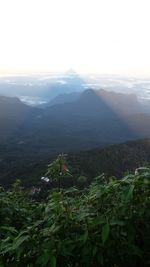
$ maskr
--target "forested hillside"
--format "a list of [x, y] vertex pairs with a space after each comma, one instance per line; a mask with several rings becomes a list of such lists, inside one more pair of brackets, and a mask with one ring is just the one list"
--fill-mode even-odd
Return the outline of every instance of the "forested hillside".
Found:
[[94, 177], [99, 174], [103, 172], [108, 176], [113, 175], [119, 178], [121, 176], [127, 171], [132, 171], [142, 165], [150, 165], [150, 139], [144, 139], [142, 140], [132, 141], [117, 145], [113, 145], [103, 149], [96, 149], [84, 152], [68, 155], [68, 159], [71, 165], [75, 167], [75, 173], [79, 173], [88, 177]]
[[[139, 140], [111, 146], [101, 149], [90, 150], [85, 152], [69, 153], [67, 154], [67, 158], [71, 171], [74, 176], [78, 177], [82, 175], [87, 177], [87, 182], [90, 182], [93, 178], [99, 174], [104, 172], [108, 177], [113, 175], [119, 178], [121, 176], [128, 170], [133, 171], [138, 167], [142, 165], [150, 165], [150, 139], [142, 139], [144, 140]], [[32, 146], [30, 149], [30, 154], [28, 154], [28, 147], [27, 151], [17, 150], [13, 147], [7, 147], [0, 145], [0, 167], [1, 171], [0, 176], [0, 184], [8, 186], [13, 183], [16, 178], [22, 179], [24, 185], [28, 187], [38, 183], [41, 176], [46, 172], [47, 166], [55, 157], [55, 155], [52, 156], [51, 153], [43, 155], [40, 151], [36, 155], [32, 150]]]

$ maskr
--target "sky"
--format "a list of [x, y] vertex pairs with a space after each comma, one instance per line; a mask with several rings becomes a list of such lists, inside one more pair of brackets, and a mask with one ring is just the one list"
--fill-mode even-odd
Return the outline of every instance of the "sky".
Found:
[[0, 74], [48, 71], [63, 71], [72, 68], [79, 72], [91, 72], [111, 74], [120, 74], [142, 76], [150, 76], [150, 36], [149, 32], [150, 22], [150, 0], [0, 0]]

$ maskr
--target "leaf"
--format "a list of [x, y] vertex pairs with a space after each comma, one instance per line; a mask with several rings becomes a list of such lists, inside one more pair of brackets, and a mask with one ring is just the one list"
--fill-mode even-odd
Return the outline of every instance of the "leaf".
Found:
[[97, 247], [94, 247], [92, 253], [93, 257], [94, 255], [94, 258], [97, 252]]
[[5, 267], [1, 261], [0, 263], [0, 267]]
[[101, 234], [103, 245], [107, 240], [109, 235], [110, 229], [109, 224], [107, 223], [103, 226], [102, 230], [102, 234]]
[[3, 246], [0, 252], [1, 255], [5, 254], [11, 251], [12, 251], [12, 247], [8, 244], [7, 246]]
[[85, 243], [88, 239], [88, 231], [86, 231], [82, 238], [83, 242]]
[[133, 255], [136, 255], [140, 257], [142, 256], [142, 250], [138, 247], [133, 244], [129, 246], [131, 247], [130, 248], [132, 251]]
[[50, 259], [50, 254], [48, 250], [45, 250], [42, 255], [39, 256], [36, 262], [37, 265], [39, 265], [43, 267], [47, 266], [48, 263]]
[[92, 225], [93, 226], [101, 225], [105, 223], [105, 219], [104, 219], [101, 217], [97, 217], [97, 218], [93, 220]]
[[23, 244], [21, 243], [25, 243], [23, 242], [29, 239], [29, 236], [28, 235], [26, 236], [19, 237], [19, 240], [18, 237], [15, 239], [13, 244], [12, 249], [15, 250], [21, 245]]
[[0, 229], [5, 230], [12, 233], [17, 234], [18, 233], [16, 229], [13, 227], [2, 226], [1, 228], [0, 226]]
[[56, 258], [53, 254], [50, 259], [50, 267], [56, 267]]
[[113, 226], [117, 225], [120, 226], [124, 226], [125, 224], [125, 222], [124, 221], [114, 220], [112, 221], [111, 221], [110, 225]]
[[131, 199], [131, 198], [133, 195], [134, 185], [131, 185], [127, 194], [126, 198], [127, 200]]

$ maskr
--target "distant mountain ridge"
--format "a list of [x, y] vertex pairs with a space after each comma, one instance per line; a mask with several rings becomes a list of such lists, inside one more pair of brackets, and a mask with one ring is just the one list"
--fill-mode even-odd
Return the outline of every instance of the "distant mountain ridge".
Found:
[[[128, 95], [119, 93], [109, 92], [102, 90], [94, 90], [90, 89], [84, 91], [74, 102], [58, 104], [48, 106], [43, 109], [32, 108], [22, 103], [19, 99], [3, 97], [0, 98], [1, 107], [1, 113], [0, 122], [3, 129], [3, 133], [11, 131], [11, 126], [13, 130], [21, 126], [22, 126], [22, 132], [17, 138], [18, 142], [23, 139], [25, 143], [32, 145], [41, 146], [41, 147], [47, 143], [53, 153], [56, 151], [83, 149], [88, 149], [118, 142], [123, 142], [127, 140], [146, 137], [150, 136], [150, 115], [145, 114], [135, 95], [131, 94]], [[9, 101], [9, 105], [5, 103]]]

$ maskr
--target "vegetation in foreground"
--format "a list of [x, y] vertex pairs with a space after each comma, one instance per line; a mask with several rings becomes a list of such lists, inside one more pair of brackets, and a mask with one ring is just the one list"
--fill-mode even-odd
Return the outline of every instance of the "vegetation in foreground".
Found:
[[59, 188], [50, 190], [47, 198], [43, 200], [37, 200], [31, 196], [31, 192], [24, 191], [18, 180], [9, 191], [1, 188], [0, 197], [0, 267], [31, 267], [35, 266], [48, 267], [107, 267], [133, 267], [150, 266], [150, 252], [149, 254], [150, 243], [150, 169], [146, 168], [139, 168], [134, 175], [130, 174], [119, 180], [114, 177], [107, 179], [102, 175], [98, 177], [85, 189], [78, 189], [74, 187], [67, 189], [61, 188], [61, 180], [67, 169], [62, 161], [60, 176], [57, 176], [60, 162], [60, 157], [53, 164], [49, 166], [48, 175], [53, 177], [58, 183]]

